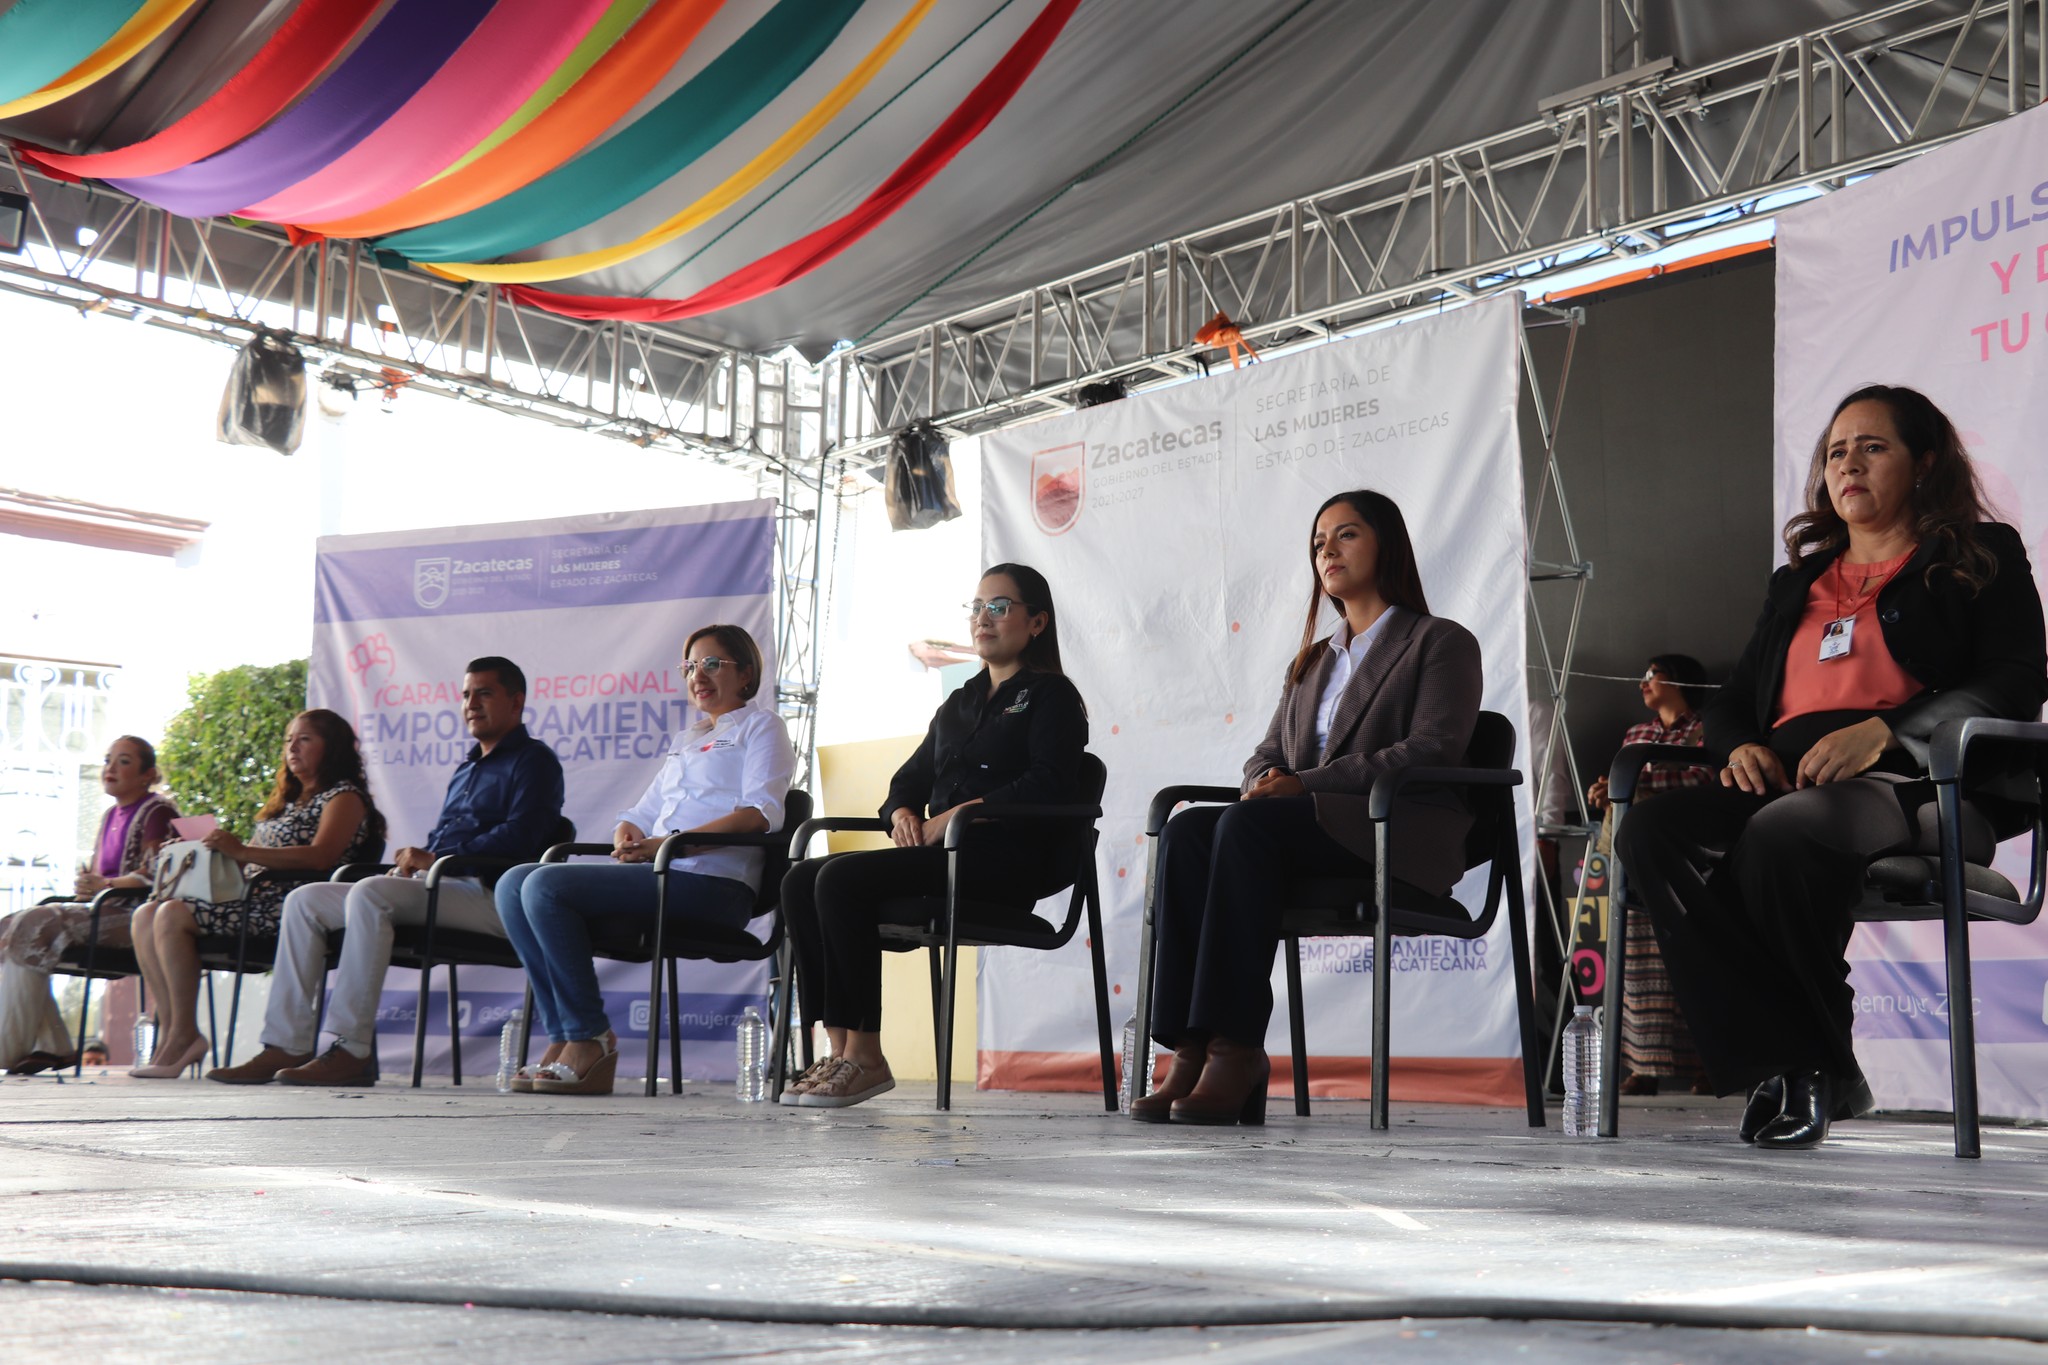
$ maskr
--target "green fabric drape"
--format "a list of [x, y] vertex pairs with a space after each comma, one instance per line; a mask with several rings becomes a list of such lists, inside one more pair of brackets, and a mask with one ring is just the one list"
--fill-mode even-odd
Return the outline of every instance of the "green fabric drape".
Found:
[[141, 9], [145, 0], [19, 0], [0, 12], [0, 104], [8, 103], [57, 81], [107, 43]]
[[793, 82], [834, 42], [863, 0], [781, 0], [773, 9], [693, 78], [629, 128], [514, 194], [460, 216], [383, 238], [378, 246], [420, 261], [479, 261], [504, 255], [569, 234], [626, 205], [683, 169], [750, 119]]

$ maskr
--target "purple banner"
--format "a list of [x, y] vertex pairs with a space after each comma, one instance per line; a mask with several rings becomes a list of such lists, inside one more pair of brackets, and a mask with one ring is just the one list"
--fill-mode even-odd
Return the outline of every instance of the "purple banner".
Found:
[[772, 587], [773, 535], [764, 531], [765, 517], [581, 534], [566, 534], [324, 553], [318, 559], [316, 622], [323, 623], [517, 612], [555, 608], [601, 606], [766, 594]]
[[[1938, 961], [1853, 960], [1850, 981], [1855, 994], [1856, 1036], [1861, 1039], [1913, 1039], [1947, 1042], [1950, 1006], [1944, 964]], [[2048, 962], [2038, 958], [1978, 959], [1971, 964], [1977, 1042], [1984, 1044], [2048, 1042], [2048, 999]]]

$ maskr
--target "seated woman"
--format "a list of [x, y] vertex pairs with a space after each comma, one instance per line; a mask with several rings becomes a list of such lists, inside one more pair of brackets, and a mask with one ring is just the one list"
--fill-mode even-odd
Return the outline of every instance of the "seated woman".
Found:
[[[1430, 616], [1406, 525], [1397, 504], [1382, 494], [1362, 489], [1333, 496], [1317, 511], [1309, 544], [1312, 584], [1301, 648], [1289, 667], [1268, 733], [1247, 764], [1239, 803], [1190, 808], [1169, 820], [1159, 849], [1152, 1035], [1176, 1051], [1159, 1089], [1132, 1105], [1138, 1121], [1204, 1124], [1263, 1123], [1270, 1066], [1263, 1043], [1274, 1000], [1270, 982], [1283, 908], [1275, 889], [1290, 875], [1369, 875], [1374, 842], [1367, 801], [1375, 779], [1398, 766], [1463, 764], [1476, 725], [1482, 688], [1481, 654], [1475, 637], [1456, 622]], [[1418, 792], [1397, 802], [1392, 874], [1434, 894], [1447, 893], [1462, 875], [1470, 815], [1454, 792]], [[1316, 633], [1325, 603], [1342, 616], [1334, 634], [1319, 641]]]
[[[78, 902], [45, 904], [21, 911], [0, 923], [0, 1067], [16, 1075], [72, 1065], [76, 1060], [67, 1026], [52, 997], [48, 978], [68, 948], [84, 943], [92, 931], [91, 899], [109, 887], [147, 888], [148, 872], [177, 812], [171, 801], [152, 790], [159, 778], [154, 747], [136, 736], [121, 736], [107, 748], [100, 779], [103, 791], [115, 802], [102, 816], [92, 862], [78, 871], [74, 889]], [[102, 947], [130, 947], [130, 907], [124, 903], [103, 908], [97, 940]]]
[[[763, 682], [763, 658], [752, 635], [737, 625], [710, 625], [689, 635], [680, 666], [689, 696], [704, 718], [676, 734], [658, 772], [636, 805], [621, 813], [613, 834], [613, 864], [525, 864], [503, 875], [494, 892], [501, 921], [529, 977], [538, 1021], [550, 1041], [538, 1064], [514, 1077], [514, 1090], [566, 1094], [611, 1094], [619, 1053], [603, 1004], [593, 959], [588, 920], [626, 916], [653, 919], [659, 903], [652, 862], [667, 834], [678, 832], [750, 834], [779, 831], [796, 758], [784, 724], [771, 708], [750, 706]], [[699, 846], [668, 869], [671, 914], [739, 929], [752, 918], [765, 855], [758, 848]]]
[[[1910, 389], [1872, 385], [1843, 398], [1813, 449], [1804, 511], [1783, 532], [1790, 562], [1773, 574], [1763, 612], [1733, 674], [1704, 714], [1709, 749], [1728, 758], [1718, 786], [1669, 793], [1628, 814], [1615, 840], [1628, 879], [1650, 911], [1675, 991], [1717, 1094], [1753, 1090], [1737, 1135], [1762, 1147], [1805, 1148], [1824, 1140], [1831, 1121], [1868, 1111], [1871, 1098], [1854, 1054], [1846, 949], [1868, 862], [1888, 852], [1935, 849], [1935, 788], [1925, 774], [1930, 739], [1941, 722], [1974, 715], [2034, 719], [2048, 693], [2041, 601], [2018, 533], [1986, 519], [1976, 474], [1953, 424], [1927, 397]], [[2030, 765], [1979, 766], [1964, 800], [1965, 844], [1972, 858], [1988, 860], [1996, 837], [2024, 829], [2041, 797]]]
[[204, 846], [241, 862], [249, 879], [244, 897], [226, 902], [175, 899], [145, 904], [134, 913], [134, 948], [159, 1016], [159, 1040], [154, 1058], [129, 1073], [143, 1079], [173, 1078], [202, 1058], [210, 1044], [195, 1025], [200, 971], [197, 940], [203, 935], [236, 934], [246, 914], [249, 935], [276, 937], [284, 898], [298, 880], [325, 875], [346, 862], [372, 860], [382, 851], [386, 827], [370, 796], [355, 732], [345, 719], [328, 709], [302, 711], [287, 727], [283, 760], [251, 841], [246, 843], [222, 826], [204, 838]]
[[[1621, 1053], [1625, 1075], [1619, 1088], [1623, 1095], [1655, 1095], [1663, 1082], [1683, 1083], [1697, 1093], [1708, 1092], [1683, 1016], [1676, 1004], [1648, 915], [1630, 914], [1626, 932]], [[1653, 656], [1637, 686], [1644, 705], [1656, 717], [1628, 728], [1621, 745], [1643, 743], [1695, 747], [1705, 744], [1703, 724], [1693, 698], [1706, 682], [1705, 668], [1695, 659], [1682, 653]], [[1707, 785], [1715, 779], [1708, 767], [1671, 763], [1647, 765], [1636, 788], [1637, 803], [1663, 792]], [[1587, 790], [1588, 805], [1602, 817], [1610, 811], [1607, 776], [1603, 773]], [[1607, 818], [1599, 831], [1598, 844], [1604, 852], [1612, 843], [1612, 820]]]
[[[783, 883], [784, 920], [796, 952], [805, 1019], [825, 1022], [831, 1050], [785, 1090], [781, 1103], [805, 1107], [844, 1108], [893, 1089], [894, 1079], [880, 1043], [882, 950], [878, 927], [890, 898], [944, 896], [947, 882], [946, 828], [981, 802], [1066, 803], [1075, 800], [1088, 729], [1085, 704], [1061, 669], [1056, 610], [1045, 577], [1025, 565], [1004, 563], [986, 570], [967, 609], [974, 650], [986, 667], [942, 702], [922, 743], [897, 770], [881, 813], [896, 848], [838, 854], [797, 863]], [[961, 859], [962, 897], [1011, 906], [1019, 920], [1028, 919], [1038, 901], [1071, 885], [1080, 849], [1072, 834], [1048, 839], [1043, 828], [990, 828]]]

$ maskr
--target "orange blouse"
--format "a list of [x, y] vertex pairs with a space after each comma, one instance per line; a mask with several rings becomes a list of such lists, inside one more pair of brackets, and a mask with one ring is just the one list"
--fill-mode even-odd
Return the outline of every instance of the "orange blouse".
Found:
[[[1853, 710], [1886, 710], [1901, 705], [1925, 688], [1895, 660], [1885, 643], [1875, 601], [1882, 587], [1913, 556], [1910, 550], [1892, 561], [1846, 567], [1839, 558], [1812, 583], [1800, 621], [1789, 645], [1774, 725], [1810, 713]], [[1854, 614], [1850, 653], [1824, 661], [1818, 656], [1829, 623]], [[1865, 580], [1874, 583], [1868, 593], [1858, 590]]]

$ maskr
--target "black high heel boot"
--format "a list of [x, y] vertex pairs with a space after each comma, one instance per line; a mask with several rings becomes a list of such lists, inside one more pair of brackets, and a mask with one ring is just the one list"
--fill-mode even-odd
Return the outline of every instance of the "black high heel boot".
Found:
[[1825, 1072], [1789, 1073], [1785, 1078], [1785, 1104], [1783, 1113], [1756, 1133], [1755, 1143], [1759, 1148], [1790, 1149], [1812, 1148], [1827, 1137], [1833, 1104], [1833, 1085]]
[[1752, 1093], [1738, 1127], [1738, 1136], [1744, 1143], [1754, 1143], [1760, 1131], [1785, 1112], [1785, 1077], [1779, 1076], [1763, 1081]]

